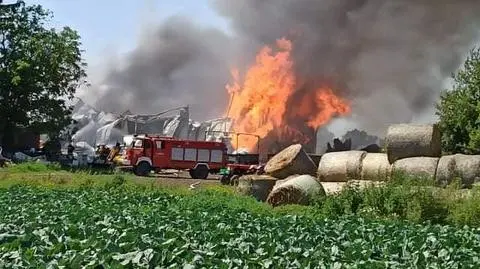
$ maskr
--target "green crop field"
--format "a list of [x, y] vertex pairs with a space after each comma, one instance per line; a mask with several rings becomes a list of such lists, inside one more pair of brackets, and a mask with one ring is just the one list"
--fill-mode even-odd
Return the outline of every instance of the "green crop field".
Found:
[[377, 221], [345, 216], [334, 220], [312, 215], [297, 216], [271, 211], [259, 206], [257, 210], [249, 210], [248, 204], [256, 202], [237, 198], [229, 198], [229, 194], [205, 190], [192, 195], [174, 195], [164, 192], [149, 190], [140, 191], [127, 188], [63, 188], [33, 187], [24, 185], [0, 189], [0, 268], [121, 268], [125, 267], [142, 268], [480, 268], [480, 232], [476, 229], [429, 225], [420, 225], [389, 221]]

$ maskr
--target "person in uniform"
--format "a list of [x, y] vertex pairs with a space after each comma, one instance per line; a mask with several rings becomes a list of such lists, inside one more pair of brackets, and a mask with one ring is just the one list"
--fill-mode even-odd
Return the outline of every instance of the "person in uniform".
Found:
[[120, 143], [118, 141], [116, 144], [110, 152], [110, 153], [107, 159], [110, 162], [112, 162], [116, 156], [120, 153], [121, 147]]

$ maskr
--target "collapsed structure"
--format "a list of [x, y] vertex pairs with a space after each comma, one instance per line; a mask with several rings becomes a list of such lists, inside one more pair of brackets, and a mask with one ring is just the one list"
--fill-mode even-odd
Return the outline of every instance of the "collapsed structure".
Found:
[[[201, 122], [193, 121], [190, 116], [188, 107], [181, 107], [168, 110], [157, 114], [145, 115], [134, 114], [129, 111], [119, 114], [109, 113], [98, 110], [78, 98], [74, 102], [72, 117], [76, 123], [69, 126], [69, 132], [78, 150], [93, 152], [96, 145], [114, 146], [117, 142], [122, 142], [124, 136], [135, 134], [153, 134], [181, 139], [201, 141], [222, 141], [226, 143], [230, 153], [234, 152], [235, 140], [230, 140], [229, 132], [233, 131], [234, 120], [225, 117]], [[260, 140], [260, 152], [270, 155], [275, 154], [292, 144], [301, 142], [294, 139], [285, 138], [307, 137], [307, 143], [303, 143], [304, 150], [309, 153], [322, 153], [328, 150], [326, 142], [333, 139], [334, 135], [325, 128], [316, 129], [306, 126], [296, 126], [290, 130], [301, 130], [301, 135], [281, 133], [286, 137], [279, 137], [277, 132], [271, 132]], [[344, 136], [352, 139], [352, 149], [354, 143], [356, 148], [363, 150], [366, 144], [371, 142], [370, 140], [378, 142], [379, 137], [369, 136], [355, 129]], [[240, 142], [238, 146], [237, 152], [248, 152], [247, 144]], [[317, 139], [325, 143], [317, 143]]]
[[152, 115], [136, 115], [128, 111], [118, 115], [97, 110], [80, 99], [77, 99], [74, 106], [72, 117], [76, 122], [69, 127], [72, 140], [76, 144], [86, 144], [90, 146], [102, 145], [111, 146], [123, 141], [123, 137], [127, 135], [147, 133], [145, 134], [154, 134], [181, 139], [211, 141], [225, 141], [231, 152], [232, 148], [228, 141], [229, 137], [227, 132], [230, 131], [232, 123], [230, 119], [226, 118], [215, 119], [202, 122], [197, 122], [190, 119], [189, 111], [189, 107], [182, 107], [173, 109]]

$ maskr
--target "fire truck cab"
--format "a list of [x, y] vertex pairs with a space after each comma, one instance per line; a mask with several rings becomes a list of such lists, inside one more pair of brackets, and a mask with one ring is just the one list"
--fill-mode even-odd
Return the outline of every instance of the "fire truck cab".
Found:
[[134, 136], [130, 145], [128, 145], [123, 154], [122, 161], [124, 166], [130, 166], [136, 175], [142, 176], [146, 176], [153, 170], [157, 172], [163, 169], [169, 169], [188, 170], [192, 178], [199, 179], [206, 179], [210, 173], [218, 173], [221, 169], [225, 167], [228, 161], [226, 143], [218, 142], [180, 140], [168, 137], [145, 135], [141, 136]]

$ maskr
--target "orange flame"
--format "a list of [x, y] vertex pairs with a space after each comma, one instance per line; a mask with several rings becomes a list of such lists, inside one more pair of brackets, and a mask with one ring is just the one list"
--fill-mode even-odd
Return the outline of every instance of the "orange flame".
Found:
[[[298, 101], [292, 98], [297, 86], [291, 58], [292, 42], [284, 38], [277, 40], [275, 53], [270, 46], [263, 47], [257, 55], [255, 64], [248, 69], [241, 84], [240, 75], [237, 69], [232, 70], [233, 84], [225, 86], [230, 94], [231, 101], [227, 114], [233, 121], [234, 132], [254, 134], [264, 138], [272, 132], [276, 132], [278, 137], [291, 140], [291, 142], [306, 139], [300, 139], [301, 131], [295, 130], [288, 123], [287, 118], [293, 118], [297, 121], [302, 121], [309, 127], [314, 129], [326, 124], [334, 117], [338, 115], [344, 115], [350, 112], [350, 108], [347, 102], [334, 94], [332, 88], [322, 87], [314, 91], [310, 90]], [[232, 139], [234, 149], [244, 148], [253, 152], [257, 144], [257, 138], [250, 136], [240, 136], [237, 146], [236, 140]]]

